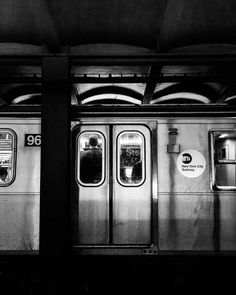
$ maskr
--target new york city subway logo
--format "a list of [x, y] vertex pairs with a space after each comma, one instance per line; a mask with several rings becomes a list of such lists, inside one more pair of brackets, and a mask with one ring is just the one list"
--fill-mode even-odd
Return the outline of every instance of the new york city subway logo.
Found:
[[193, 178], [200, 176], [205, 170], [206, 166], [206, 162], [205, 158], [202, 153], [196, 150], [186, 150], [179, 155], [177, 161], [177, 167], [179, 171], [182, 175], [186, 177]]

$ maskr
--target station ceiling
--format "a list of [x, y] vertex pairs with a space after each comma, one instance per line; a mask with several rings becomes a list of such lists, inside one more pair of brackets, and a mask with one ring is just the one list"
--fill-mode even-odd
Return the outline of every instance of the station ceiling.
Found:
[[[236, 48], [236, 4], [235, 0], [99, 0], [0, 0], [0, 55], [19, 54], [27, 55], [34, 54], [59, 54], [63, 53], [71, 55], [139, 55], [166, 54], [236, 54]], [[213, 65], [194, 65], [187, 65], [152, 67], [147, 65], [141, 66], [117, 65], [103, 66], [85, 66], [72, 68], [73, 75], [85, 77], [97, 77], [96, 82], [82, 83], [73, 83], [73, 103], [88, 103], [92, 101], [113, 101], [131, 103], [167, 103], [171, 101], [178, 102], [218, 103], [233, 102], [236, 91], [233, 83], [217, 81], [203, 82], [198, 79], [194, 81], [159, 81], [159, 75], [207, 75], [227, 73], [227, 75], [234, 73], [234, 67], [223, 68]], [[40, 91], [40, 84], [31, 85], [28, 89], [24, 84], [5, 85], [2, 83], [0, 87], [0, 98], [6, 103], [28, 102], [33, 96], [35, 101], [39, 101]], [[39, 69], [12, 67], [1, 67], [1, 72], [28, 73], [40, 73]], [[119, 80], [112, 79], [104, 82], [105, 76], [112, 77], [123, 77]], [[148, 79], [137, 79], [130, 82], [130, 77], [143, 77]]]

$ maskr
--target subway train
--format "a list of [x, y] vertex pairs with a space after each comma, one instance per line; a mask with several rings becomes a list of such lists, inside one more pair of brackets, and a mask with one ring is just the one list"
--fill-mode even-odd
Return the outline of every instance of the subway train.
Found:
[[[236, 251], [236, 118], [229, 114], [220, 115], [216, 112], [192, 112], [187, 110], [179, 114], [175, 111], [161, 112], [152, 106], [143, 109], [139, 106], [134, 106], [132, 112], [126, 107], [106, 112], [104, 107], [83, 111], [86, 107], [74, 112], [71, 121], [71, 193], [70, 197], [71, 203], [71, 247], [76, 255], [138, 255], [156, 256], [164, 254], [203, 253], [211, 254]], [[38, 254], [39, 248], [40, 162], [41, 133], [41, 118], [25, 112], [23, 117], [20, 111], [11, 116], [2, 111], [0, 121], [0, 253]], [[82, 166], [83, 155], [91, 149], [90, 142], [92, 136], [98, 141], [94, 147], [99, 151], [99, 173], [94, 177], [89, 177], [88, 166]]]

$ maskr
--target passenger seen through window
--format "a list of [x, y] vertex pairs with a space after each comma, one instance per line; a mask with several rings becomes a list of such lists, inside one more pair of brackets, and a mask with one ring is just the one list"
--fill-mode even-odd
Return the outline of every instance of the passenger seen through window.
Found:
[[80, 142], [81, 146], [80, 152], [81, 150], [80, 159], [80, 180], [84, 183], [98, 183], [101, 181], [102, 177], [102, 152], [101, 147], [99, 143], [101, 140], [100, 136], [97, 134], [86, 133], [81, 136]]
[[0, 167], [0, 182], [6, 182], [7, 180], [8, 172], [6, 168], [4, 167]]

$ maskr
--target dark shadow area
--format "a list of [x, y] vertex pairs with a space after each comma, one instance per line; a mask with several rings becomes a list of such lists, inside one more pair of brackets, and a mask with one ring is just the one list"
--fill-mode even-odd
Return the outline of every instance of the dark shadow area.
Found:
[[151, 294], [171, 295], [176, 294], [234, 294], [236, 290], [234, 270], [233, 271], [236, 260], [236, 256], [162, 256], [156, 257], [152, 256], [134, 257], [100, 257], [94, 256], [69, 259], [70, 260], [50, 258], [40, 261], [38, 257], [26, 257], [13, 256], [9, 257], [2, 257], [0, 261], [0, 284], [1, 294], [59, 294], [58, 292], [65, 290], [67, 294]]
[[87, 263], [86, 259], [81, 260], [79, 266], [75, 268], [70, 278], [72, 279], [72, 285], [75, 290], [78, 286], [76, 282], [80, 281], [80, 294], [163, 294], [233, 294], [236, 290], [234, 282], [234, 275], [232, 270], [235, 263], [236, 257], [179, 257], [150, 257], [132, 258], [133, 257], [94, 258], [89, 258], [90, 263]]

